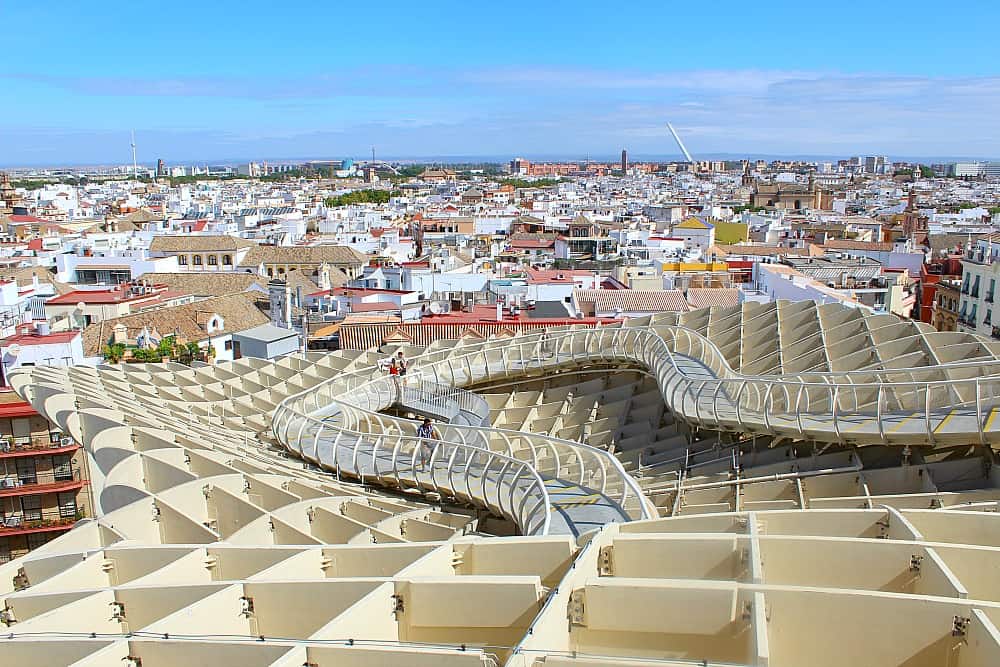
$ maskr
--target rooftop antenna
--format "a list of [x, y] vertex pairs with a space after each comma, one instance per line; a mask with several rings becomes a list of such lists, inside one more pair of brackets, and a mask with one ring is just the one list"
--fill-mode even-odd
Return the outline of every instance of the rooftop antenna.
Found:
[[695, 162], [693, 158], [686, 148], [678, 134], [671, 123], [667, 122], [667, 126], [679, 148], [685, 157], [687, 162], [693, 164]]
[[136, 147], [134, 129], [131, 132], [131, 147], [133, 162], [133, 176], [135, 181], [138, 182], [137, 170], [136, 151]]

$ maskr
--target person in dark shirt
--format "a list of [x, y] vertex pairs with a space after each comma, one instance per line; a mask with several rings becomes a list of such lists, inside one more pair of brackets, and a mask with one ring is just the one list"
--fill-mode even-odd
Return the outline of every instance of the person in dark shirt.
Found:
[[440, 437], [437, 431], [434, 427], [430, 418], [425, 418], [422, 424], [417, 428], [416, 435], [420, 438], [419, 451], [420, 463], [422, 469], [427, 462], [429, 462], [436, 443]]

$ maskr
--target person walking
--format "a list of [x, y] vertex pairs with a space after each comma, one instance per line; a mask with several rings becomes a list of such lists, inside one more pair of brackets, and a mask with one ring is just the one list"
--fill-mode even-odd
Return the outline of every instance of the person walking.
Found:
[[399, 367], [396, 358], [392, 358], [390, 362], [388, 371], [390, 376], [399, 376]]
[[395, 360], [398, 365], [398, 375], [405, 376], [407, 371], [407, 362], [404, 356], [403, 351], [399, 351]]
[[425, 418], [422, 423], [416, 430], [417, 437], [420, 438], [419, 449], [420, 465], [421, 469], [429, 462], [433, 453], [435, 445], [440, 437], [430, 418]]

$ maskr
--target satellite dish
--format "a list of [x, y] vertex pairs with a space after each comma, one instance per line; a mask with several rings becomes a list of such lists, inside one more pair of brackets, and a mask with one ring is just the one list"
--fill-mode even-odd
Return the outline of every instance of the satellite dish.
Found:
[[16, 358], [19, 354], [21, 350], [21, 346], [17, 344], [12, 344], [14, 345], [9, 346], [7, 350], [7, 354], [11, 356]]
[[87, 305], [83, 302], [78, 302], [76, 305], [76, 310], [80, 312], [82, 312], [86, 306]]
[[430, 305], [430, 312], [435, 315], [439, 314], [443, 311], [440, 303], [436, 302], [432, 302]]

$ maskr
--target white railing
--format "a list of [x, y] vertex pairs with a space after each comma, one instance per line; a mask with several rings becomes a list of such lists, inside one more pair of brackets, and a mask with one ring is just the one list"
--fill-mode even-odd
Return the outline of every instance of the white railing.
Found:
[[[920, 425], [918, 436], [932, 443], [960, 427], [985, 442], [986, 420], [995, 416], [990, 408], [1000, 403], [1000, 376], [986, 374], [1000, 369], [998, 363], [958, 363], [946, 367], [975, 377], [941, 380], [942, 367], [926, 367], [768, 376], [746, 376], [733, 369], [713, 343], [696, 331], [680, 326], [655, 324], [651, 326], [550, 330], [426, 353], [410, 359], [410, 368], [419, 372], [422, 379], [449, 388], [544, 372], [563, 366], [631, 363], [645, 368], [656, 380], [666, 403], [677, 415], [696, 426], [746, 432], [785, 433], [821, 440], [886, 442], [915, 436], [902, 425]], [[458, 447], [471, 447], [526, 463], [539, 475], [569, 481], [595, 489], [612, 499], [632, 518], [647, 518], [654, 512], [634, 479], [624, 470], [617, 458], [604, 450], [548, 436], [501, 429], [447, 424], [437, 427], [443, 442]], [[404, 437], [403, 432], [416, 429], [416, 422], [380, 414], [375, 407], [391, 404], [392, 385], [374, 371], [337, 376], [284, 400], [275, 412], [274, 429], [279, 440], [298, 450], [296, 434], [288, 432], [293, 416], [330, 411], [333, 405], [346, 428], [370, 438]], [[944, 429], [955, 414], [976, 418], [971, 428], [960, 419]], [[376, 400], [356, 400], [373, 392]]]
[[[432, 440], [388, 431], [376, 433], [353, 430], [279, 406], [274, 424], [275, 434], [282, 443], [304, 458], [336, 472], [337, 476], [350, 475], [362, 483], [387, 484], [403, 489], [415, 488], [461, 499], [484, 507], [515, 522], [524, 534], [548, 534], [550, 526], [550, 500], [544, 479], [529, 463], [482, 447], [441, 438]], [[372, 413], [346, 404], [340, 406], [346, 421], [358, 422]]]
[[[462, 348], [461, 354], [449, 356], [447, 351], [434, 352], [426, 364], [420, 356], [423, 373], [434, 372], [438, 381], [462, 385], [570, 364], [633, 363], [645, 367], [656, 378], [666, 403], [679, 416], [697, 426], [750, 432], [783, 433], [822, 440], [884, 442], [913, 440], [912, 431], [892, 426], [922, 424], [921, 436], [930, 444], [946, 435], [967, 436], [986, 442], [991, 408], [1000, 405], [1000, 362], [965, 362], [945, 365], [950, 371], [975, 376], [962, 379], [943, 379], [943, 366], [762, 376], [745, 375], [733, 370], [717, 347], [700, 333], [682, 326], [657, 325], [639, 328], [621, 327], [527, 334], [497, 343], [492, 341]], [[950, 415], [976, 418], [965, 422], [955, 419], [940, 425]], [[704, 372], [696, 373], [687, 358], [701, 363]]]

